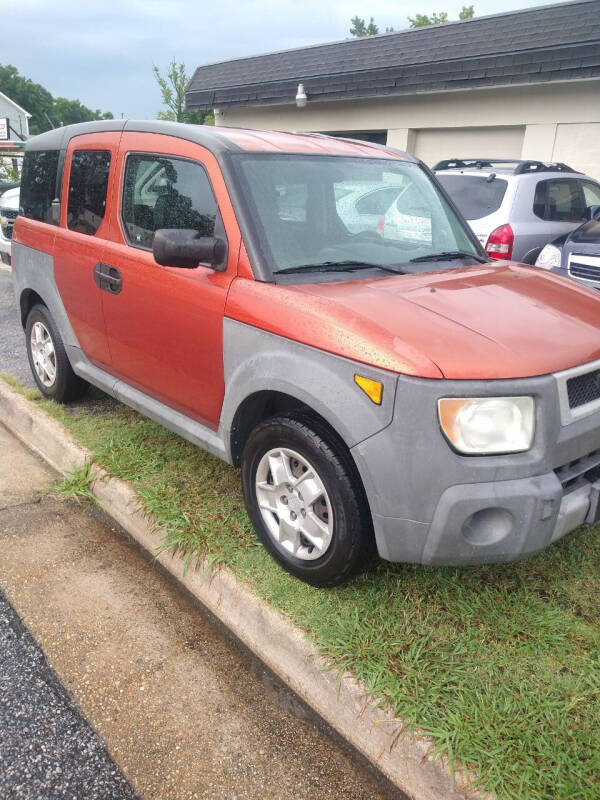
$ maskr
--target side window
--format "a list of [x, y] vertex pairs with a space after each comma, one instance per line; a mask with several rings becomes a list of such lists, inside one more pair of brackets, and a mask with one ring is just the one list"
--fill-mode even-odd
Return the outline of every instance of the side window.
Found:
[[155, 155], [131, 154], [127, 158], [125, 171], [121, 211], [126, 237], [133, 246], [151, 249], [154, 232], [162, 228], [191, 229], [198, 231], [201, 236], [213, 236], [218, 208], [213, 191], [205, 171], [197, 162]]
[[56, 196], [56, 186], [59, 156], [59, 150], [49, 151], [26, 151], [21, 178], [20, 198], [21, 214], [27, 218], [51, 224], [58, 224], [52, 217], [52, 203]]
[[105, 211], [111, 156], [110, 151], [79, 150], [72, 153], [68, 198], [67, 225], [69, 229], [89, 235], [96, 233], [104, 217]]
[[582, 182], [582, 186], [584, 197], [584, 202], [586, 209], [591, 206], [600, 205], [600, 186], [597, 185], [590, 182]]
[[583, 196], [577, 179], [553, 179], [539, 182], [536, 187], [533, 210], [536, 215], [544, 220], [555, 221], [580, 222], [583, 218], [585, 209], [583, 205]]

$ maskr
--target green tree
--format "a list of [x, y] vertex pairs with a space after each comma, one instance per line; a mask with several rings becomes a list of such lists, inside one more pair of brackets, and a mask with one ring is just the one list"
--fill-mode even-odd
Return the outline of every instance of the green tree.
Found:
[[[379, 27], [375, 22], [373, 17], [371, 17], [368, 24], [365, 19], [356, 16], [351, 19], [351, 25], [350, 32], [352, 36], [359, 37], [374, 35], [379, 33]], [[409, 17], [410, 27], [414, 28], [440, 24], [448, 21], [448, 12], [435, 12], [430, 15], [418, 14], [413, 18]], [[462, 7], [458, 15], [460, 20], [467, 20], [474, 18], [474, 7], [472, 5]], [[394, 32], [394, 27], [386, 27], [385, 32], [388, 33]]]
[[[413, 28], [422, 27], [440, 24], [448, 22], [448, 12], [435, 12], [430, 15], [418, 14], [413, 18], [409, 17], [410, 27]], [[459, 20], [465, 20], [472, 19], [474, 16], [474, 9], [473, 4], [469, 6], [463, 6], [459, 13]]]
[[46, 115], [51, 113], [53, 101], [53, 97], [44, 87], [20, 75], [16, 67], [9, 65], [0, 65], [0, 86], [2, 92], [32, 115], [29, 121], [29, 128], [32, 135], [48, 130], [51, 126], [46, 119]]
[[423, 14], [418, 14], [413, 18], [409, 17], [410, 27], [413, 28], [424, 27], [444, 23], [448, 21], [448, 17], [447, 12], [442, 12], [438, 13], [434, 12], [430, 16]]
[[352, 36], [360, 38], [368, 36], [379, 34], [379, 27], [375, 24], [373, 16], [371, 17], [368, 25], [365, 20], [357, 16], [353, 17], [351, 20], [351, 25], [350, 32]]
[[189, 123], [214, 125], [214, 113], [209, 111], [191, 110], [186, 108], [185, 101], [185, 93], [191, 78], [186, 74], [184, 63], [176, 63], [174, 57], [169, 66], [166, 76], [161, 75], [159, 68], [154, 64], [153, 72], [160, 89], [163, 103], [167, 110], [160, 110], [157, 115], [157, 119]]
[[0, 65], [0, 90], [32, 115], [29, 124], [30, 134], [37, 134], [58, 126], [64, 124], [110, 118], [114, 116], [109, 112], [103, 112], [89, 109], [78, 100], [69, 100], [65, 98], [53, 98], [52, 94], [42, 86], [25, 77], [20, 75], [16, 67], [9, 65]]
[[54, 99], [51, 114], [52, 122], [57, 125], [66, 125], [78, 122], [105, 119], [113, 119], [113, 114], [110, 112], [102, 112], [98, 110], [93, 111], [85, 106], [78, 100], [71, 100], [59, 97]]

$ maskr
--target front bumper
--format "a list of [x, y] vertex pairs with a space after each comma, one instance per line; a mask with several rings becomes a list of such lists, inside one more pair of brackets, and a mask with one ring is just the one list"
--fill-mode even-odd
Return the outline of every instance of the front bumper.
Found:
[[[600, 489], [600, 409], [572, 419], [565, 412], [559, 375], [509, 381], [435, 381], [400, 377], [393, 422], [389, 427], [355, 446], [352, 450], [362, 476], [371, 507], [379, 554], [387, 560], [438, 565], [458, 565], [513, 561], [536, 553], [585, 522], [596, 522]], [[438, 427], [437, 398], [444, 396], [501, 396], [510, 395], [534, 395], [536, 402], [536, 430], [532, 449], [526, 453], [501, 456], [461, 456], [452, 451]]]

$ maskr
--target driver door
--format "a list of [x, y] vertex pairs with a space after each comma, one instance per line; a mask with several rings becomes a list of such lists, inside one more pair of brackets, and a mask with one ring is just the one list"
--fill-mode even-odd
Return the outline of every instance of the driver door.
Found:
[[[125, 132], [121, 139], [114, 198], [113, 241], [107, 243], [103, 256], [104, 265], [120, 279], [119, 292], [106, 291], [103, 295], [103, 308], [114, 374], [141, 391], [214, 429], [218, 426], [224, 391], [222, 343], [224, 307], [228, 289], [236, 271], [240, 236], [220, 170], [213, 155], [198, 145], [162, 135]], [[151, 250], [154, 232], [161, 228], [193, 228], [206, 236], [219, 235], [228, 241], [228, 261], [224, 272], [201, 265], [192, 270], [158, 266]]]

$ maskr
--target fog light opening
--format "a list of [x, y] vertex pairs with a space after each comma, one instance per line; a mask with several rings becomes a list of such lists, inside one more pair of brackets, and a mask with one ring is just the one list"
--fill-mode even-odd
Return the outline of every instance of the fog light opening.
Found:
[[463, 525], [462, 534], [466, 541], [475, 546], [483, 546], [495, 544], [507, 537], [513, 532], [515, 524], [514, 518], [511, 512], [503, 508], [484, 508], [471, 515]]

